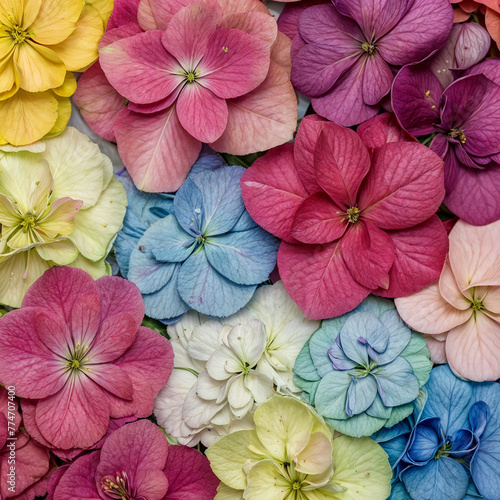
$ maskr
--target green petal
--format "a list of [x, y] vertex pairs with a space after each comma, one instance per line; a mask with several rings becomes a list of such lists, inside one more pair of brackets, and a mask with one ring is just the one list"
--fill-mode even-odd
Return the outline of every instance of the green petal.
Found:
[[244, 492], [244, 496], [245, 500], [260, 500], [265, 498], [267, 500], [285, 500], [292, 490], [292, 485], [290, 479], [285, 476], [285, 471], [273, 460], [262, 460], [253, 466], [248, 473], [248, 485]]
[[70, 264], [78, 257], [79, 253], [73, 243], [69, 240], [67, 239], [44, 245], [41, 245], [36, 248], [38, 253], [44, 260], [51, 261], [60, 266], [66, 266]]
[[409, 403], [393, 408], [390, 417], [386, 422], [384, 426], [388, 428], [393, 426], [408, 417], [414, 410], [414, 403]]
[[365, 412], [344, 420], [332, 419], [325, 419], [337, 432], [358, 438], [371, 435], [382, 428], [386, 423], [386, 419], [382, 419], [369, 416]]
[[423, 335], [412, 331], [410, 342], [400, 355], [406, 359], [411, 365], [420, 387], [421, 387], [427, 383], [433, 364], [430, 358], [430, 353]]

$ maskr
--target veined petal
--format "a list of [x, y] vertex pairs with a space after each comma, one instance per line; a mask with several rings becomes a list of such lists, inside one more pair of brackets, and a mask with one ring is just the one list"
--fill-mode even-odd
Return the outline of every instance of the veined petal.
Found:
[[50, 212], [41, 221], [37, 223], [37, 231], [44, 233], [49, 238], [55, 238], [57, 235], [66, 236], [70, 235], [74, 229], [74, 225], [73, 220], [77, 215], [81, 207], [83, 202], [67, 198], [62, 198], [53, 203]]
[[54, 88], [52, 89], [55, 94], [62, 97], [70, 97], [76, 91], [77, 85], [76, 79], [73, 73], [69, 71], [67, 71], [65, 79], [63, 83], [60, 87]]

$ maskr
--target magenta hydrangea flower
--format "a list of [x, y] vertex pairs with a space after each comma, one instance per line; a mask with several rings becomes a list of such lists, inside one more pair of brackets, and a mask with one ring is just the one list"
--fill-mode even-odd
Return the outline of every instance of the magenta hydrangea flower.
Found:
[[349, 126], [358, 124], [376, 115], [380, 109], [380, 102], [390, 91], [395, 72], [400, 66], [420, 61], [445, 44], [453, 25], [453, 10], [448, 0], [332, 0], [332, 4], [312, 6], [304, 11], [299, 17], [299, 36], [294, 41], [293, 53], [292, 82], [298, 91], [312, 98], [312, 105], [317, 113], [341, 125]]
[[239, 155], [265, 150], [292, 139], [297, 120], [296, 97], [289, 78], [290, 66], [290, 39], [278, 32], [275, 20], [260, 0], [219, 1], [215, 0], [185, 0], [181, 2], [151, 2], [142, 0], [128, 4], [118, 1], [110, 23], [114, 28], [109, 30], [101, 41], [99, 62], [81, 79], [75, 101], [90, 126], [108, 140], [116, 140], [121, 156], [137, 188], [152, 192], [170, 192], [178, 189], [198, 156], [202, 143], [209, 143], [214, 150]]
[[373, 149], [371, 155], [356, 132], [311, 116], [302, 121], [294, 144], [287, 144], [274, 149], [256, 161], [242, 176], [242, 190], [244, 202], [252, 218], [265, 229], [283, 240], [278, 253], [278, 266], [285, 288], [307, 317], [317, 319], [335, 317], [352, 310], [370, 293], [386, 297], [400, 297], [421, 289], [435, 280], [440, 274], [448, 248], [447, 235], [444, 227], [435, 214], [444, 196], [443, 163], [438, 156], [423, 145], [411, 142], [392, 142]]
[[184, 446], [169, 446], [163, 432], [149, 420], [142, 420], [123, 427], [109, 437], [101, 450], [81, 457], [57, 475], [51, 483], [54, 500], [72, 500], [83, 497], [88, 500], [107, 500], [111, 499], [134, 500], [178, 500], [182, 499], [197, 500], [209, 500], [215, 497], [219, 481], [211, 470], [208, 459], [195, 450]]
[[146, 417], [152, 413], [154, 399], [167, 380], [173, 368], [173, 350], [168, 340], [152, 330], [140, 326], [144, 315], [144, 305], [139, 291], [135, 285], [119, 277], [105, 277], [95, 281], [86, 272], [75, 268], [62, 267], [50, 269], [32, 285], [25, 296], [21, 309], [13, 311], [0, 318], [0, 381], [7, 386], [15, 386], [17, 395], [31, 400], [35, 405], [33, 422], [41, 436], [53, 447], [65, 450], [76, 448], [89, 448], [102, 438], [108, 429], [111, 418]]

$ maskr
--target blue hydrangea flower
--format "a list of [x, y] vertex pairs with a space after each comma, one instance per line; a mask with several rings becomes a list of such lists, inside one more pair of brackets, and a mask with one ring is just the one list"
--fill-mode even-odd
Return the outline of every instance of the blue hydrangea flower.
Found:
[[[129, 240], [126, 244], [120, 239], [115, 246], [119, 263], [128, 259], [128, 264], [119, 264], [127, 273], [126, 277], [137, 285], [142, 292], [148, 316], [167, 322], [174, 320], [191, 308], [211, 316], [226, 317], [241, 309], [251, 298], [258, 284], [266, 280], [275, 266], [279, 241], [261, 228], [252, 220], [245, 209], [241, 195], [240, 178], [245, 169], [241, 167], [210, 165], [205, 161], [195, 166], [169, 206], [164, 202], [149, 197], [146, 205], [140, 192], [141, 202], [137, 204], [134, 195], [129, 200], [132, 223], [140, 219], [144, 222], [140, 229], [128, 227], [127, 220], [123, 233]], [[130, 253], [130, 237], [133, 232], [133, 247]]]
[[446, 364], [433, 369], [423, 395], [416, 405], [414, 414], [391, 429], [383, 429], [373, 436], [387, 452], [394, 471], [394, 481], [391, 500], [456, 500], [482, 498], [486, 500], [497, 500], [500, 495], [500, 384], [495, 382], [477, 383], [458, 379]]
[[323, 321], [321, 327], [314, 333], [297, 358], [294, 369], [296, 385], [303, 390], [302, 394], [335, 429], [344, 434], [357, 437], [369, 435], [385, 426], [390, 427], [409, 416], [413, 410], [413, 401], [418, 397], [420, 388], [427, 382], [432, 365], [424, 337], [412, 331], [401, 320], [392, 301], [370, 296], [355, 309], [349, 313], [333, 319]]

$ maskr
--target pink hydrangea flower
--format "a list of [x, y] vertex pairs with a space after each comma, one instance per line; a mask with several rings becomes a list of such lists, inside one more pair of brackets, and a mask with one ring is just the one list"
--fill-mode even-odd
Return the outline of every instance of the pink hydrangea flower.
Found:
[[75, 268], [62, 267], [50, 269], [32, 285], [25, 296], [21, 309], [13, 311], [0, 318], [0, 381], [7, 386], [15, 386], [18, 397], [30, 399], [35, 405], [33, 422], [41, 436], [53, 447], [64, 450], [91, 447], [105, 435], [111, 418], [146, 417], [152, 413], [154, 399], [167, 380], [173, 368], [173, 352], [170, 343], [156, 332], [140, 326], [144, 315], [144, 305], [139, 291], [134, 284], [118, 277], [105, 277], [95, 281], [86, 272]]
[[473, 226], [459, 219], [449, 234], [449, 252], [439, 280], [415, 294], [396, 300], [397, 309], [402, 318], [411, 327], [425, 334], [434, 363], [443, 363], [448, 362], [453, 371], [460, 376], [479, 382], [496, 380], [500, 378], [500, 247], [500, 220], [485, 226]]
[[81, 457], [64, 470], [60, 471], [51, 483], [54, 500], [72, 500], [83, 497], [88, 500], [118, 499], [177, 500], [183, 499], [196, 500], [209, 500], [215, 497], [219, 481], [211, 470], [208, 459], [195, 450], [184, 446], [169, 446], [163, 432], [149, 420], [142, 420], [123, 427], [109, 437], [101, 450]]
[[287, 144], [274, 149], [255, 162], [244, 174], [241, 181], [244, 202], [252, 218], [265, 229], [283, 240], [278, 253], [279, 272], [287, 291], [306, 316], [312, 319], [322, 319], [341, 315], [353, 309], [370, 293], [387, 297], [405, 296], [426, 286], [438, 277], [447, 251], [447, 236], [443, 225], [435, 214], [444, 196], [443, 161], [425, 146], [410, 142], [392, 142], [373, 149], [371, 155], [356, 132], [311, 116], [302, 121], [294, 144]]
[[106, 139], [117, 141], [119, 152], [136, 186], [143, 191], [168, 192], [178, 189], [198, 156], [203, 143], [209, 143], [214, 150], [241, 155], [268, 149], [292, 139], [297, 120], [296, 99], [289, 77], [291, 67], [290, 40], [278, 31], [275, 20], [260, 0], [185, 0], [181, 2], [155, 2], [140, 0], [134, 17], [134, 2], [126, 8], [124, 2], [117, 2], [111, 22], [113, 27], [101, 41], [99, 64], [92, 67], [81, 80], [75, 100], [88, 124]]

